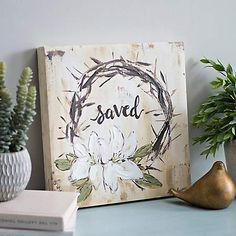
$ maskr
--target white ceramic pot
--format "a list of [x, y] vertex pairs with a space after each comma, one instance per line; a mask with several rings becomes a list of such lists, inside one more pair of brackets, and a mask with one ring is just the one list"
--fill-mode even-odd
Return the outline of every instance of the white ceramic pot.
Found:
[[26, 187], [30, 178], [32, 168], [30, 156], [27, 150], [28, 149], [23, 149], [22, 151], [13, 153], [0, 153], [0, 201], [7, 201], [12, 199], [18, 196]]
[[227, 168], [228, 171], [235, 183], [236, 185], [236, 140], [232, 140], [234, 141], [226, 142], [225, 141], [224, 148], [225, 156]]

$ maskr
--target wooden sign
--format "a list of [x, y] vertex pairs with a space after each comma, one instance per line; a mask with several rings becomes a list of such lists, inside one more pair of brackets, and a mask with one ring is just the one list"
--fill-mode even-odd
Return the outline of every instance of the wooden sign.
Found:
[[188, 130], [186, 101], [185, 68], [183, 42], [173, 43], [155, 43], [111, 45], [97, 45], [50, 47], [43, 47], [38, 49], [42, 122], [46, 181], [47, 189], [62, 191], [78, 191], [78, 204], [82, 207], [130, 201], [167, 196], [170, 188], [180, 189], [188, 186], [190, 182], [188, 140]]

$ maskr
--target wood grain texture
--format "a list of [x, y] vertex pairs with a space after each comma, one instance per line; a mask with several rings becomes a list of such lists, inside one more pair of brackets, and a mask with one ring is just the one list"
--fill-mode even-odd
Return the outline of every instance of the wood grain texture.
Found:
[[52, 176], [51, 169], [52, 171], [51, 154], [51, 148], [50, 127], [50, 122], [48, 102], [48, 94], [49, 92], [47, 84], [46, 75], [46, 70], [45, 49], [42, 47], [37, 49], [38, 61], [39, 84], [40, 88], [40, 99], [41, 111], [42, 129], [43, 149], [44, 159], [45, 181], [46, 189], [48, 190], [52, 190]]

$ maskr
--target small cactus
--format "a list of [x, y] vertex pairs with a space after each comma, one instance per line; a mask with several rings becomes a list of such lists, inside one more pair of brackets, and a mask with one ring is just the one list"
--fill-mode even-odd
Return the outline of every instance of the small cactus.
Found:
[[11, 96], [7, 89], [5, 85], [5, 64], [2, 62], [0, 62], [0, 152], [16, 152], [22, 150], [23, 147], [25, 147], [27, 139], [27, 132], [29, 128], [33, 121], [33, 117], [35, 116], [36, 90], [35, 86], [30, 85], [32, 78], [32, 70], [27, 66], [23, 71], [17, 87], [16, 98], [16, 105], [12, 108], [12, 101]]

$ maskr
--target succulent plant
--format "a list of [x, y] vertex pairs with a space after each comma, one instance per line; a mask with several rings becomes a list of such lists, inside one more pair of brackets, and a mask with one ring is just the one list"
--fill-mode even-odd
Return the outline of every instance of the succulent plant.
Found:
[[16, 98], [16, 105], [12, 108], [12, 98], [5, 84], [5, 64], [2, 62], [0, 62], [0, 153], [12, 152], [16, 152], [21, 150], [25, 147], [27, 139], [28, 139], [27, 132], [31, 124], [36, 113], [35, 110], [36, 97], [37, 95], [35, 86], [30, 85], [32, 78], [32, 70], [28, 67], [25, 68], [22, 73], [17, 87]]

